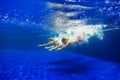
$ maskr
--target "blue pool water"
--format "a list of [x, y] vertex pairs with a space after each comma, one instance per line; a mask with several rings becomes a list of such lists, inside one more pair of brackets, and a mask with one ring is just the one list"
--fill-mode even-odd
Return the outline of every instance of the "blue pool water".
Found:
[[[40, 0], [42, 1], [36, 0], [20, 0], [22, 1], [14, 0], [9, 1], [7, 0], [1, 0], [0, 3], [0, 80], [120, 80], [120, 29], [106, 32], [104, 32], [104, 39], [102, 40], [96, 39], [98, 38], [93, 37], [89, 39], [89, 43], [81, 45], [77, 45], [77, 46], [70, 45], [66, 48], [60, 51], [49, 51], [45, 49], [43, 48], [45, 47], [37, 47], [38, 44], [42, 43], [46, 43], [48, 38], [52, 36], [56, 35], [56, 33], [50, 29], [53, 26], [51, 20], [48, 20], [52, 13], [58, 11], [69, 12], [80, 11], [84, 11], [84, 13], [79, 13], [79, 14], [75, 16], [69, 17], [69, 19], [74, 20], [76, 20], [87, 19], [86, 23], [89, 25], [90, 24], [103, 24], [103, 23], [107, 25], [107, 29], [114, 28], [119, 28], [120, 26], [120, 1], [118, 0], [105, 0], [107, 1], [101, 0], [102, 1], [94, 0], [96, 1], [88, 0], [72, 0], [76, 2], [71, 2], [71, 0], [65, 0], [67, 1], [61, 0]], [[86, 7], [97, 7], [91, 10], [73, 9], [62, 9], [62, 10], [58, 8], [51, 9], [47, 8], [46, 3], [47, 2], [48, 2], [56, 4], [68, 4], [80, 5]]]

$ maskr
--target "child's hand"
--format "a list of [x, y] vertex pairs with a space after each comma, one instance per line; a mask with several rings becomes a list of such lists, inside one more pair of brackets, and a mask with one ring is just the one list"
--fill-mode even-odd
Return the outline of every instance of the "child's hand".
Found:
[[52, 51], [54, 49], [49, 49], [49, 51]]
[[51, 47], [45, 47], [45, 49], [49, 49]]
[[61, 50], [63, 48], [57, 48], [57, 50]]
[[44, 46], [41, 44], [39, 44], [38, 47], [40, 46]]

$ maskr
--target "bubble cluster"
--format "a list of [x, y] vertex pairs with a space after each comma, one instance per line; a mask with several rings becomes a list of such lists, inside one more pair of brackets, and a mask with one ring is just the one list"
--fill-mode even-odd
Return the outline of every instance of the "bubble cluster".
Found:
[[[51, 17], [53, 20], [53, 31], [57, 33], [58, 33], [58, 36], [54, 37], [59, 39], [57, 40], [61, 40], [64, 37], [68, 37], [70, 41], [71, 41], [77, 37], [78, 36], [79, 36], [83, 37], [85, 42], [88, 42], [91, 37], [96, 37], [101, 40], [102, 40], [104, 35], [102, 30], [106, 25], [101, 23], [99, 24], [89, 24], [85, 23], [87, 22], [89, 17], [87, 18], [77, 19], [79, 18], [75, 19], [71, 19], [70, 17], [73, 17], [77, 15], [81, 14], [83, 15], [78, 17], [86, 16], [86, 13], [84, 13], [88, 10], [89, 11], [95, 8], [96, 7], [90, 7], [82, 6], [78, 7], [78, 5], [60, 4], [57, 5], [57, 3], [49, 3], [48, 7], [51, 9], [57, 8], [60, 9], [64, 8], [66, 9], [66, 6], [70, 6], [68, 7], [67, 8], [68, 9], [72, 9], [70, 8], [74, 9], [74, 8], [75, 7], [75, 9], [79, 10], [84, 10], [83, 13], [81, 13], [78, 11], [79, 12], [75, 11], [65, 12], [64, 10], [60, 10], [62, 11], [58, 10], [54, 11], [53, 15]], [[74, 6], [74, 7], [71, 7], [73, 6]]]

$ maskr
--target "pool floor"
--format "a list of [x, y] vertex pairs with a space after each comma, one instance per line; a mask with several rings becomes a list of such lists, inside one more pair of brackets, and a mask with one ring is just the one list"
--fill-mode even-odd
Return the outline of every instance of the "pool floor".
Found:
[[43, 50], [4, 50], [0, 50], [0, 80], [120, 80], [120, 64], [97, 59], [85, 56], [71, 52], [67, 51], [56, 51], [48, 52], [48, 51], [43, 49]]

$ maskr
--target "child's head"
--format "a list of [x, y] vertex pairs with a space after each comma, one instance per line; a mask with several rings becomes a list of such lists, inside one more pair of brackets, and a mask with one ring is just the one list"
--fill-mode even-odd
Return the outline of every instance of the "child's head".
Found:
[[69, 39], [65, 37], [62, 38], [62, 43], [66, 44], [67, 43]]

